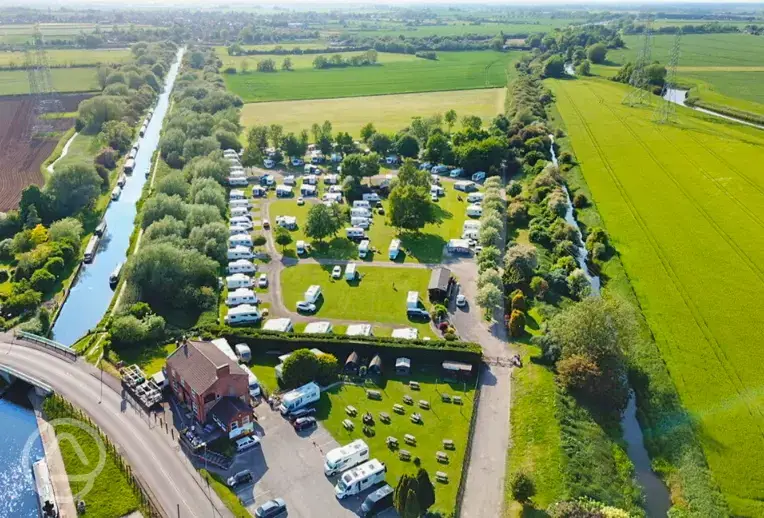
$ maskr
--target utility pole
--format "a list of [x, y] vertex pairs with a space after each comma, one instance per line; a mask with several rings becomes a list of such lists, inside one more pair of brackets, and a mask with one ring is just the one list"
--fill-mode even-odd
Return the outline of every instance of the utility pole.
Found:
[[622, 103], [631, 106], [649, 104], [649, 79], [647, 75], [646, 67], [650, 65], [651, 59], [652, 35], [652, 20], [649, 16], [645, 23], [643, 35], [642, 47], [634, 65], [629, 81], [632, 90], [624, 97]]
[[677, 70], [681, 52], [681, 40], [682, 34], [681, 30], [676, 33], [670, 54], [669, 63], [667, 67], [667, 73], [661, 94], [661, 98], [653, 116], [653, 121], [662, 124], [674, 122], [676, 118], [676, 104], [683, 102], [683, 99], [676, 99], [678, 92], [676, 91], [677, 85]]

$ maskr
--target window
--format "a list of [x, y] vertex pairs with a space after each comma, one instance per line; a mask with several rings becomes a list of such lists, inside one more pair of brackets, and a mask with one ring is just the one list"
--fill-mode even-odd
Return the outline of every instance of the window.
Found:
[[231, 431], [235, 430], [239, 428], [238, 421], [235, 421], [235, 420], [230, 423], [230, 429]]

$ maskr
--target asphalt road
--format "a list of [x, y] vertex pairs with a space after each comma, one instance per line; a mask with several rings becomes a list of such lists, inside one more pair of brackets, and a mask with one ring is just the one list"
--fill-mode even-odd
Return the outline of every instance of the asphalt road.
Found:
[[113, 379], [109, 380], [114, 386], [104, 383], [101, 396], [101, 384], [98, 377], [99, 371], [81, 361], [73, 363], [32, 348], [9, 343], [7, 338], [0, 343], [0, 366], [10, 366], [47, 384], [59, 394], [87, 413], [117, 447], [132, 467], [135, 473], [150, 489], [156, 501], [167, 517], [229, 517], [233, 516], [214, 493], [210, 494], [191, 464], [184, 458], [177, 445], [156, 426], [151, 427], [146, 417], [132, 408], [122, 396]]

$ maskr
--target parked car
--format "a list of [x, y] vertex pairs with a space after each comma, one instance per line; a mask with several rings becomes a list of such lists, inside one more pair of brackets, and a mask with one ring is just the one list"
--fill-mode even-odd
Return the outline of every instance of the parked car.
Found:
[[297, 205], [300, 206], [304, 205], [305, 202], [303, 197], [301, 196], [297, 198]]
[[293, 422], [293, 426], [295, 431], [299, 431], [308, 430], [313, 428], [317, 426], [317, 420], [313, 417], [302, 417], [297, 419]]
[[337, 279], [341, 278], [342, 274], [342, 270], [341, 266], [337, 265], [333, 268], [332, 273], [332, 278]]
[[227, 485], [232, 488], [234, 488], [246, 484], [253, 482], [253, 477], [252, 473], [248, 470], [244, 470], [235, 474], [227, 479]]
[[297, 410], [288, 414], [287, 418], [292, 422], [293, 422], [300, 418], [313, 416], [316, 412], [316, 407], [305, 407]]
[[268, 279], [266, 273], [261, 273], [258, 279], [258, 287], [262, 288], [266, 288], [268, 285]]
[[287, 509], [284, 500], [280, 498], [278, 498], [267, 501], [255, 510], [255, 516], [258, 518], [271, 518], [285, 513]]
[[460, 168], [458, 168], [450, 171], [449, 176], [452, 178], [457, 178], [461, 176], [464, 172], [464, 170]]
[[262, 221], [262, 225], [263, 229], [269, 229], [270, 227], [270, 223], [268, 219], [263, 219]]
[[434, 202], [438, 202], [439, 200], [439, 198], [437, 194], [433, 192], [432, 194], [431, 192], [431, 201]]
[[456, 298], [456, 306], [462, 308], [460, 307], [465, 307], [467, 304], [467, 300], [465, 295], [462, 294], [458, 294]]
[[292, 166], [296, 167], [300, 167], [304, 166], [304, 160], [303, 160], [300, 158], [295, 157], [291, 159]]
[[248, 436], [243, 438], [236, 441], [236, 448], [237, 452], [241, 452], [253, 447], [260, 446], [260, 438], [256, 436]]
[[312, 303], [310, 303], [306, 301], [299, 301], [296, 306], [297, 310], [301, 312], [312, 313], [316, 311], [316, 305]]

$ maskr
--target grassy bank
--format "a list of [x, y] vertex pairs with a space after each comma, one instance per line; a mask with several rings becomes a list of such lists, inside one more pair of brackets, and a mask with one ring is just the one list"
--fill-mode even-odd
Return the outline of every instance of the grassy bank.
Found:
[[251, 518], [252, 516], [246, 508], [242, 504], [234, 492], [225, 484], [225, 480], [220, 476], [203, 469], [199, 469], [202, 477], [217, 494], [226, 506], [231, 512], [235, 518]]

